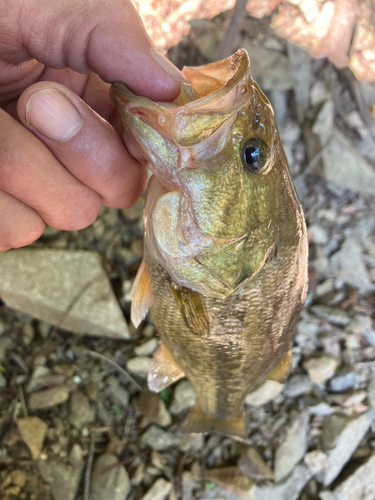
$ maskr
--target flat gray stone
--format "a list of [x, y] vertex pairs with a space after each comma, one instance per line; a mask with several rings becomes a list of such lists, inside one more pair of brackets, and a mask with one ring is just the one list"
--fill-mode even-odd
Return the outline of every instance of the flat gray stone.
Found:
[[37, 392], [32, 393], [29, 398], [29, 402], [28, 406], [30, 410], [44, 409], [51, 408], [58, 405], [63, 403], [69, 399], [69, 389], [65, 386], [56, 386], [45, 390]]
[[374, 420], [375, 412], [371, 410], [347, 424], [336, 441], [336, 445], [329, 454], [328, 459], [324, 483], [327, 487], [334, 481], [350, 458], [369, 429], [371, 424]]
[[178, 383], [174, 391], [172, 403], [169, 409], [172, 414], [176, 415], [187, 409], [193, 407], [196, 401], [196, 395], [194, 390], [192, 386], [188, 380], [183, 380]]
[[304, 362], [303, 365], [306, 370], [307, 371], [311, 381], [314, 383], [323, 383], [333, 377], [336, 370], [340, 363], [335, 359], [324, 355], [319, 357], [310, 359]]
[[147, 379], [148, 374], [151, 368], [152, 362], [152, 358], [145, 356], [138, 356], [130, 359], [127, 363], [127, 369], [133, 374], [138, 376], [143, 379]]
[[331, 270], [333, 277], [343, 281], [356, 288], [361, 292], [365, 292], [375, 287], [371, 283], [362, 255], [362, 249], [359, 243], [353, 238], [348, 238], [343, 243], [340, 250], [331, 257]]
[[164, 479], [159, 477], [156, 481], [148, 491], [142, 498], [141, 500], [166, 500], [167, 496], [168, 496], [172, 489], [172, 484]]
[[262, 406], [272, 400], [276, 397], [283, 391], [284, 385], [276, 381], [270, 380], [266, 380], [261, 386], [247, 395], [244, 402], [246, 405], [253, 406], [257, 407]]
[[337, 376], [330, 381], [329, 386], [330, 391], [337, 393], [344, 392], [354, 387], [357, 383], [357, 377], [356, 373], [352, 372], [348, 372]]
[[312, 477], [314, 474], [303, 465], [298, 465], [288, 479], [283, 483], [273, 486], [257, 487], [254, 492], [253, 500], [298, 500], [301, 491]]
[[[101, 263], [101, 256], [94, 252], [47, 249], [22, 249], [13, 250], [0, 254], [0, 295], [9, 307], [31, 315], [46, 322], [76, 333], [122, 338], [130, 338], [130, 333], [128, 327]], [[70, 307], [69, 313], [65, 314]]]
[[313, 313], [320, 318], [327, 319], [331, 324], [339, 326], [347, 326], [351, 320], [347, 313], [343, 310], [339, 308], [326, 305], [315, 305], [310, 308]]
[[[89, 500], [125, 500], [129, 493], [131, 486], [128, 474], [124, 466], [118, 465], [119, 461], [115, 455], [109, 454], [102, 454], [96, 461], [93, 468], [90, 489]], [[103, 472], [104, 470], [111, 467], [114, 467], [104, 473]]]
[[322, 151], [322, 155], [324, 167], [324, 175], [327, 180], [356, 192], [375, 195], [375, 171], [365, 160], [361, 155], [337, 129], [334, 130], [326, 146]]
[[39, 459], [37, 463], [38, 470], [45, 481], [50, 484], [53, 496], [55, 500], [74, 500], [76, 496], [82, 473], [83, 465], [74, 467], [58, 461], [46, 461]]
[[150, 356], [154, 353], [158, 346], [159, 342], [157, 338], [154, 337], [141, 344], [134, 349], [134, 353], [138, 356]]
[[374, 455], [368, 459], [365, 464], [357, 468], [355, 472], [335, 489], [334, 492], [336, 500], [355, 500], [375, 498], [375, 455]]
[[307, 442], [309, 427], [309, 417], [308, 413], [304, 413], [299, 415], [288, 430], [287, 434], [283, 442], [276, 451], [275, 458], [275, 481], [280, 482], [290, 474], [293, 469], [303, 457], [307, 449]]
[[81, 392], [77, 391], [71, 396], [70, 405], [70, 413], [69, 420], [74, 427], [80, 428], [85, 425], [87, 425], [95, 421], [95, 415], [87, 397]]
[[165, 450], [169, 447], [178, 443], [175, 437], [172, 433], [165, 431], [161, 429], [155, 425], [151, 425], [142, 436], [141, 440], [143, 444], [149, 446], [157, 451], [161, 451]]

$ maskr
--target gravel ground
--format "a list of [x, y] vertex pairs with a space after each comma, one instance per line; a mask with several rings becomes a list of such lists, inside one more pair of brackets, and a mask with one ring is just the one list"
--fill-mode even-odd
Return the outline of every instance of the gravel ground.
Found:
[[[272, 102], [294, 180], [305, 211], [310, 245], [309, 294], [294, 337], [293, 368], [286, 384], [268, 381], [244, 400], [249, 435], [244, 440], [218, 435], [179, 435], [178, 426], [195, 400], [195, 393], [186, 379], [156, 395], [147, 391], [146, 380], [151, 358], [159, 339], [149, 318], [136, 330], [129, 320], [131, 286], [142, 257], [142, 200], [128, 210], [103, 209], [95, 223], [84, 231], [69, 233], [48, 228], [40, 240], [27, 249], [0, 254], [0, 402], [0, 497], [5, 500], [175, 500], [252, 498], [256, 500], [375, 500], [375, 140], [370, 131], [375, 107], [375, 84], [358, 84], [348, 70], [338, 70], [325, 59], [312, 60], [307, 53], [277, 37], [268, 27], [269, 19], [257, 20], [246, 18], [233, 48], [244, 47], [249, 51], [253, 75]], [[229, 17], [223, 14], [212, 20], [192, 21], [192, 32], [168, 53], [176, 65], [197, 65], [215, 60]]]

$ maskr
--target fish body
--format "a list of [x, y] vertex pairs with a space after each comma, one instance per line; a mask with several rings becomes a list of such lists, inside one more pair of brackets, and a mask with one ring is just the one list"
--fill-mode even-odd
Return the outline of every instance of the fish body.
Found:
[[185, 375], [197, 393], [197, 404], [184, 423], [183, 429], [194, 432], [217, 430], [234, 434], [244, 434], [245, 430], [241, 412], [242, 403], [248, 392], [267, 377], [280, 380], [286, 377], [290, 367], [292, 338], [307, 290], [307, 236], [302, 209], [295, 190], [270, 103], [250, 76], [250, 62], [246, 51], [241, 49], [228, 59], [204, 66], [182, 70], [191, 84], [183, 84], [181, 95], [174, 103], [156, 103], [133, 94], [120, 82], [112, 85], [112, 97], [132, 138], [144, 155], [153, 174], [147, 190], [144, 217], [144, 259], [133, 288], [132, 320], [138, 325], [148, 310], [162, 340], [148, 379], [150, 389], [157, 392]]

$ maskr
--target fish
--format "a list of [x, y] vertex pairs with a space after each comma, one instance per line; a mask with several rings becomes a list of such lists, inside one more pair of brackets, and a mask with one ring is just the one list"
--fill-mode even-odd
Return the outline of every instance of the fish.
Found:
[[306, 297], [308, 245], [304, 215], [291, 175], [270, 103], [250, 74], [250, 61], [246, 50], [240, 49], [229, 58], [203, 66], [182, 68], [188, 82], [182, 83], [180, 96], [172, 103], [155, 102], [134, 94], [121, 81], [111, 84], [111, 97], [133, 142], [143, 154], [152, 173], [147, 189], [144, 213], [144, 257], [133, 285], [131, 318], [136, 328], [149, 312], [160, 338], [160, 344], [154, 355], [148, 379], [149, 390], [159, 392], [184, 377], [190, 381], [198, 398], [180, 427], [183, 432], [218, 432], [231, 435], [246, 436], [246, 423], [242, 405], [246, 395], [267, 379], [285, 382], [291, 367], [293, 334]]

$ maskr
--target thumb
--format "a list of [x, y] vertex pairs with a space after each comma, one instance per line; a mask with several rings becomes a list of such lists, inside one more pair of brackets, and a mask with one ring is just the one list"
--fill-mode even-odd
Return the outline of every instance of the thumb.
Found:
[[3, 44], [2, 54], [6, 61], [15, 64], [30, 59], [35, 59], [45, 65], [57, 69], [68, 67], [80, 73], [95, 72], [105, 81], [110, 83], [117, 80], [124, 81], [132, 91], [155, 100], [169, 101], [174, 99], [180, 92], [181, 84], [185, 79], [176, 67], [162, 55], [156, 52], [139, 16], [130, 0], [93, 0], [81, 2], [74, 0], [33, 0], [26, 2], [22, 0], [15, 0], [0, 21], [0, 32], [5, 33], [5, 45]]

